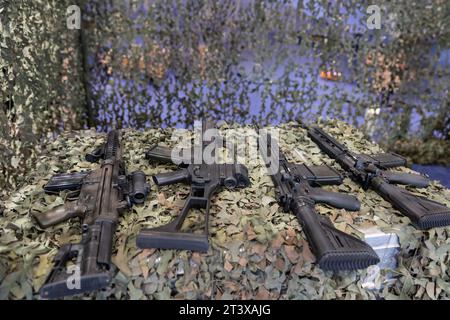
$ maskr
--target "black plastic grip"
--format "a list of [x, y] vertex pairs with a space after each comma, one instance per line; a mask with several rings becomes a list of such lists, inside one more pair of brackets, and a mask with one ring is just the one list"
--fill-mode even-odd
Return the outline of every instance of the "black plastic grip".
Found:
[[208, 234], [197, 234], [185, 232], [162, 231], [150, 229], [144, 229], [137, 235], [136, 243], [139, 248], [152, 248], [169, 249], [188, 250], [204, 252], [208, 251]]
[[395, 208], [410, 219], [413, 225], [420, 229], [428, 229], [436, 227], [441, 227], [450, 225], [450, 208], [444, 205], [421, 196], [417, 196], [400, 187], [385, 182], [382, 178], [377, 177], [372, 180], [372, 185], [385, 200], [391, 202], [394, 208]]
[[384, 171], [383, 173], [383, 177], [387, 179], [390, 183], [406, 185], [414, 186], [416, 187], [423, 188], [428, 186], [430, 182], [428, 178], [424, 176], [418, 174], [400, 173], [388, 171]]
[[339, 209], [346, 209], [352, 211], [358, 211], [360, 208], [360, 203], [357, 198], [351, 195], [344, 194], [340, 193], [326, 191], [319, 188], [311, 188], [309, 194], [308, 194], [315, 202], [320, 203], [324, 203]]
[[42, 214], [35, 214], [34, 217], [38, 223], [40, 227], [44, 229], [57, 224], [64, 221], [78, 216], [82, 216], [84, 213], [84, 208], [70, 202], [66, 202], [65, 204], [59, 205]]
[[169, 185], [182, 182], [187, 182], [189, 179], [189, 171], [186, 169], [182, 169], [174, 172], [161, 173], [153, 176], [153, 180], [156, 185], [161, 186]]
[[292, 205], [292, 212], [296, 215], [304, 230], [307, 237], [308, 241], [320, 267], [325, 270], [330, 270], [334, 271], [362, 269], [379, 262], [379, 258], [372, 248], [366, 243], [348, 234], [336, 229], [328, 218], [318, 215], [312, 206], [303, 202], [296, 201]]

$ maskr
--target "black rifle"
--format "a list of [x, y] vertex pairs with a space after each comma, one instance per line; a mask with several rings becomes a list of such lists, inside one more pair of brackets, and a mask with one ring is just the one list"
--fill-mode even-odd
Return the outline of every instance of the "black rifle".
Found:
[[[54, 298], [96, 290], [108, 286], [112, 280], [113, 268], [111, 261], [113, 238], [119, 215], [134, 204], [142, 204], [149, 193], [149, 187], [144, 173], [139, 170], [127, 175], [122, 157], [122, 151], [119, 139], [119, 131], [113, 130], [108, 135], [106, 143], [91, 153], [86, 155], [86, 160], [92, 162], [103, 159], [100, 168], [91, 171], [54, 175], [43, 188], [48, 193], [57, 193], [64, 190], [70, 190], [65, 203], [54, 208], [43, 214], [34, 215], [38, 223], [43, 229], [71, 218], [78, 217], [82, 218], [82, 241], [77, 244], [66, 244], [62, 246], [54, 259], [54, 265], [44, 284], [40, 290], [41, 297]], [[75, 264], [72, 270], [67, 266], [71, 261]]]
[[[154, 183], [159, 186], [169, 185], [182, 182], [189, 183], [191, 187], [190, 193], [178, 217], [168, 224], [155, 228], [142, 230], [137, 237], [137, 247], [144, 248], [182, 249], [206, 252], [208, 249], [208, 237], [209, 213], [212, 195], [218, 191], [220, 187], [225, 187], [229, 189], [244, 188], [250, 185], [247, 168], [244, 165], [236, 163], [230, 164], [207, 164], [201, 159], [197, 165], [193, 158], [189, 157], [185, 159], [172, 156], [172, 149], [161, 146], [154, 146], [147, 153], [147, 158], [153, 161], [175, 162], [181, 167], [180, 171], [164, 173], [153, 176]], [[204, 209], [205, 219], [205, 227], [202, 233], [185, 232], [181, 230], [183, 223], [191, 209]], [[207, 129], [212, 129], [213, 127], [210, 122], [202, 122], [202, 144], [193, 147], [194, 152], [200, 151], [202, 156], [204, 149], [212, 143], [215, 143], [218, 147], [220, 139], [216, 136], [206, 140], [204, 134]]]
[[277, 199], [284, 211], [294, 213], [302, 226], [312, 250], [321, 269], [334, 271], [362, 269], [379, 262], [379, 258], [372, 248], [366, 243], [348, 234], [336, 229], [329, 218], [318, 214], [314, 207], [316, 203], [323, 203], [338, 208], [342, 208], [353, 211], [359, 210], [360, 204], [357, 198], [353, 196], [326, 191], [314, 186], [329, 185], [340, 185], [343, 179], [341, 175], [329, 166], [307, 166], [303, 164], [295, 164], [288, 162], [274, 139], [270, 136], [261, 135], [259, 143], [260, 153], [266, 166], [269, 167], [278, 161], [279, 166], [277, 172], [269, 172], [276, 188]]
[[421, 196], [417, 196], [408, 192], [404, 189], [391, 184], [394, 183], [420, 187], [425, 187], [429, 184], [429, 180], [425, 177], [417, 174], [397, 173], [385, 170], [389, 168], [406, 165], [406, 159], [394, 153], [385, 153], [373, 155], [357, 154], [352, 152], [318, 127], [312, 127], [308, 129], [308, 134], [313, 141], [328, 155], [339, 163], [343, 169], [350, 173], [351, 178], [355, 181], [361, 184], [364, 189], [372, 188], [386, 200], [390, 202], [394, 208], [398, 209], [401, 213], [409, 218], [414, 226], [420, 229], [429, 229], [429, 228], [446, 226], [450, 224], [450, 209], [444, 205]]

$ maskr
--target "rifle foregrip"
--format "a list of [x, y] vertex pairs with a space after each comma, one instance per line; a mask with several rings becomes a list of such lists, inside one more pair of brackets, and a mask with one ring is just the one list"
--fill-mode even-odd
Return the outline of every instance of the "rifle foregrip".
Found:
[[56, 206], [45, 213], [34, 216], [40, 227], [44, 229], [57, 224], [74, 217], [82, 215], [84, 211], [78, 205], [66, 204]]
[[158, 174], [153, 176], [153, 180], [156, 185], [161, 186], [169, 185], [181, 182], [186, 182], [189, 178], [189, 173], [187, 169], [182, 169], [177, 171]]
[[441, 227], [450, 225], [450, 208], [440, 203], [428, 199], [424, 197], [414, 195], [402, 188], [390, 184], [379, 178], [372, 179], [372, 184], [379, 194], [387, 201], [391, 202], [392, 206], [410, 219], [413, 225], [420, 229], [428, 229], [436, 227]]
[[335, 192], [331, 192], [323, 190], [319, 188], [313, 188], [309, 195], [315, 202], [320, 203], [324, 203], [339, 209], [346, 209], [350, 211], [358, 211], [360, 208], [360, 204], [359, 200], [355, 197], [351, 195], [343, 194]]
[[379, 262], [379, 258], [372, 248], [364, 242], [350, 235], [336, 229], [328, 218], [318, 215], [315, 210], [311, 205], [294, 202], [291, 209], [297, 217], [303, 228], [307, 237], [308, 241], [320, 267], [325, 270], [330, 270], [334, 271], [362, 269]]
[[418, 174], [400, 173], [392, 172], [388, 171], [384, 171], [383, 176], [391, 183], [398, 184], [415, 186], [416, 187], [423, 188], [428, 186], [430, 182], [429, 179], [424, 176]]

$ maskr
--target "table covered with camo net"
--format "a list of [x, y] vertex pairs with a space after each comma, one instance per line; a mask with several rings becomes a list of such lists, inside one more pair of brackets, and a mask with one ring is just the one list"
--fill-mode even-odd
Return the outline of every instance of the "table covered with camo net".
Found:
[[[448, 299], [450, 295], [449, 271], [448, 267], [450, 247], [449, 228], [439, 228], [426, 231], [417, 230], [409, 224], [409, 219], [401, 215], [372, 190], [365, 191], [347, 177], [342, 185], [324, 187], [329, 190], [353, 194], [361, 201], [360, 212], [350, 212], [321, 205], [316, 206], [319, 213], [328, 216], [338, 229], [362, 237], [360, 230], [376, 227], [383, 232], [398, 234], [400, 245], [396, 269], [383, 269], [376, 273], [370, 288], [364, 285], [371, 271], [325, 272], [318, 267], [295, 215], [283, 212], [275, 200], [275, 194], [271, 178], [263, 173], [261, 162], [248, 166], [251, 179], [251, 187], [238, 191], [224, 190], [213, 197], [210, 221], [210, 250], [206, 253], [176, 250], [138, 249], [135, 243], [137, 233], [144, 227], [154, 227], [168, 222], [178, 213], [189, 190], [188, 185], [180, 184], [158, 188], [152, 183], [150, 196], [144, 206], [136, 206], [119, 219], [112, 259], [118, 269], [111, 286], [105, 290], [65, 299], [357, 299]], [[52, 266], [52, 260], [61, 244], [81, 241], [80, 221], [68, 221], [44, 230], [39, 228], [31, 214], [42, 212], [64, 202], [64, 195], [46, 195], [42, 188], [52, 175], [58, 173], [94, 169], [97, 165], [85, 161], [84, 155], [103, 142], [106, 134], [88, 130], [62, 133], [39, 158], [23, 186], [14, 192], [3, 204], [4, 210], [0, 218], [0, 299], [37, 299], [39, 290]], [[128, 171], [141, 170], [148, 175], [177, 169], [173, 165], [149, 163], [144, 156], [146, 149], [157, 143], [172, 145], [170, 139], [173, 129], [151, 129], [142, 132], [127, 129], [123, 130], [124, 156]], [[329, 158], [308, 138], [305, 130], [292, 123], [280, 125], [280, 145], [290, 160], [311, 165], [328, 164], [342, 172], [341, 168]], [[332, 121], [319, 124], [354, 151], [361, 153], [377, 153], [382, 151], [378, 146], [367, 141], [361, 132], [341, 122]], [[408, 188], [412, 192], [443, 203], [450, 207], [450, 191], [435, 181], [429, 187], [420, 189]], [[199, 216], [192, 215], [187, 222], [194, 223]], [[399, 171], [414, 172], [406, 168], [395, 168]], [[224, 126], [220, 130], [225, 131], [230, 127]], [[253, 129], [245, 126], [244, 131]]]

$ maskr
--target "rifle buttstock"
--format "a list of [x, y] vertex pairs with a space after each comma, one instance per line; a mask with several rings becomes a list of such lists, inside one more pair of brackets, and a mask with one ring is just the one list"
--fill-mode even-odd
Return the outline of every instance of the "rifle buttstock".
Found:
[[303, 227], [309, 243], [318, 263], [323, 270], [339, 271], [342, 270], [354, 270], [367, 268], [368, 266], [376, 264], [380, 261], [378, 256], [368, 244], [358, 239], [335, 228], [329, 219], [318, 214], [311, 205], [294, 202], [292, 209]]
[[[112, 279], [112, 273], [106, 270], [102, 271], [99, 270], [95, 272], [83, 273], [83, 269], [79, 262], [85, 261], [87, 252], [82, 243], [78, 244], [66, 244], [61, 247], [54, 259], [54, 264], [44, 284], [39, 291], [41, 297], [48, 299], [60, 298], [66, 296], [74, 295], [92, 291], [103, 288], [109, 285]], [[76, 262], [72, 269], [67, 269], [67, 262], [75, 260]], [[75, 279], [76, 273], [78, 272], [79, 278]]]
[[450, 208], [440, 203], [428, 199], [424, 197], [418, 196], [411, 193], [402, 188], [390, 184], [379, 178], [372, 179], [372, 184], [383, 198], [387, 201], [391, 202], [394, 207], [410, 219], [413, 225], [420, 229], [428, 229], [436, 227], [441, 227], [450, 225]]
[[[136, 239], [137, 246], [141, 248], [151, 248], [174, 249], [207, 252], [209, 246], [208, 241], [208, 232], [210, 200], [204, 197], [197, 197], [193, 195], [194, 191], [191, 189], [191, 195], [187, 198], [183, 207], [179, 215], [169, 223], [155, 228], [141, 230]], [[181, 231], [184, 222], [191, 209], [204, 209], [205, 221], [204, 230], [200, 233], [187, 232]]]

